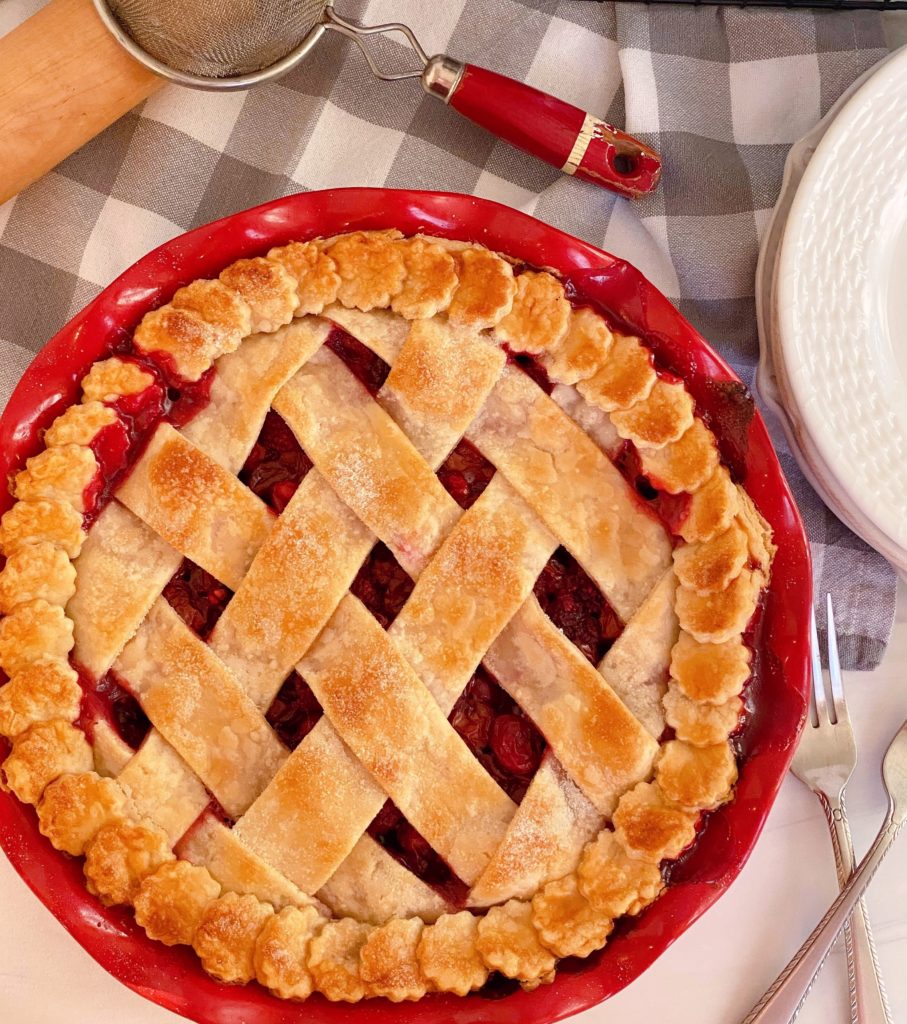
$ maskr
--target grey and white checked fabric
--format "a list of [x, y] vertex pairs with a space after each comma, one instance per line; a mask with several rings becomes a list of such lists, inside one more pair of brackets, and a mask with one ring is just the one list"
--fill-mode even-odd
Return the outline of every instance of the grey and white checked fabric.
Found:
[[[618, 123], [661, 150], [665, 165], [663, 183], [655, 195], [634, 204], [566, 176], [502, 144], [423, 93], [417, 83], [380, 84], [370, 76], [355, 45], [329, 32], [305, 64], [278, 83], [240, 94], [198, 93], [170, 85], [0, 209], [0, 403], [42, 344], [116, 275], [151, 248], [186, 229], [293, 191], [348, 185], [397, 186], [470, 192], [515, 206], [629, 260], [653, 280], [750, 384], [758, 356], [753, 285], [759, 238], [778, 194], [786, 150], [817, 121], [851, 82], [887, 53], [879, 15], [867, 12], [820, 12], [667, 7], [561, 0], [336, 0], [343, 16], [373, 22], [407, 20], [430, 52], [445, 52], [518, 77]], [[782, 447], [782, 461], [794, 487], [811, 536], [819, 593], [834, 592], [846, 667], [868, 669], [878, 664], [890, 634], [895, 602], [895, 572], [822, 506]], [[41, 0], [0, 0], [0, 34], [41, 6]]]

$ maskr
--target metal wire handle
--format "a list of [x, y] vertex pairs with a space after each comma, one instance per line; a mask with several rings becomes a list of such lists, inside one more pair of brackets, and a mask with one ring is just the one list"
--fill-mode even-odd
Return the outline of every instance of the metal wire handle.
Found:
[[[373, 74], [378, 78], [385, 81], [395, 81], [420, 77], [430, 58], [411, 29], [407, 25], [400, 23], [390, 23], [372, 26], [366, 26], [347, 21], [337, 14], [333, 7], [329, 6], [324, 11], [324, 27], [334, 30], [353, 40], [361, 50]], [[391, 72], [383, 70], [366, 44], [364, 37], [375, 35], [388, 35], [395, 33], [404, 36], [410, 48], [420, 60], [419, 68], [402, 72]]]

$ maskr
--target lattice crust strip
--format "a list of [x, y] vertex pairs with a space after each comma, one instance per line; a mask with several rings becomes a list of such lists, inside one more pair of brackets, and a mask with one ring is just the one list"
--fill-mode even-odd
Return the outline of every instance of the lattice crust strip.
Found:
[[[496, 970], [530, 988], [552, 979], [557, 959], [600, 949], [619, 916], [639, 913], [664, 887], [659, 866], [692, 843], [699, 814], [731, 798], [737, 769], [729, 737], [737, 729], [752, 656], [743, 636], [770, 574], [772, 533], [745, 492], [733, 483], [683, 384], [659, 373], [641, 340], [617, 333], [593, 310], [572, 308], [555, 276], [521, 268], [482, 247], [389, 231], [290, 244], [227, 267], [216, 281], [195, 281], [143, 320], [134, 337], [135, 358], [115, 356], [95, 364], [82, 382], [83, 398], [47, 429], [46, 446], [12, 482], [17, 502], [0, 523], [5, 566], [0, 574], [0, 734], [12, 741], [1, 779], [20, 799], [37, 805], [41, 830], [61, 851], [84, 856], [88, 886], [106, 903], [128, 903], [153, 939], [193, 945], [210, 974], [232, 983], [257, 979], [282, 998], [413, 999], [433, 990], [468, 994]], [[545, 734], [551, 746], [518, 809], [468, 754], [446, 717], [482, 660]], [[90, 531], [84, 527], [100, 469], [98, 443], [171, 374], [199, 382], [216, 362], [209, 404], [180, 431], [164, 423]], [[545, 616], [530, 591], [557, 544], [566, 545], [622, 617], [626, 629], [595, 670]], [[471, 903], [485, 913], [455, 912], [363, 833], [388, 793], [472, 888]], [[236, 478], [272, 406], [286, 419], [315, 465], [278, 519]], [[156, 726], [134, 755], [103, 720], [82, 731], [82, 691], [69, 655], [97, 680], [115, 666]], [[236, 592], [207, 644], [194, 635], [160, 595], [186, 555]], [[412, 595], [386, 634], [347, 590], [377, 538], [416, 580]], [[326, 714], [289, 756], [263, 716], [294, 665], [308, 678]], [[465, 434], [499, 470], [477, 504], [463, 514], [433, 473]], [[611, 462], [630, 441], [644, 473], [659, 491], [690, 495], [672, 541]], [[326, 346], [332, 320], [393, 366], [374, 401]], [[555, 384], [551, 397], [506, 362], [501, 346], [536, 357]], [[232, 830], [204, 811], [211, 793], [238, 822]], [[459, 805], [442, 793], [451, 764], [463, 789]]]

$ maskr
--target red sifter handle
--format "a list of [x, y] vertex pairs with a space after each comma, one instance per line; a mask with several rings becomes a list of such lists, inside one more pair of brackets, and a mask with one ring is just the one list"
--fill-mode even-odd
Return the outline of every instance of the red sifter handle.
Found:
[[660, 180], [661, 159], [653, 149], [583, 110], [520, 82], [471, 64], [460, 64], [442, 56], [432, 58], [422, 79], [426, 90], [439, 96], [460, 113], [509, 143], [572, 175], [630, 197], [637, 197], [652, 191]]

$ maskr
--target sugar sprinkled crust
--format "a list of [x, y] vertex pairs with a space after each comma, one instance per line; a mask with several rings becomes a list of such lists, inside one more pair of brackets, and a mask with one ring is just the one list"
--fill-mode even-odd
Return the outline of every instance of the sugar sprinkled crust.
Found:
[[11, 678], [8, 683], [0, 688], [0, 735], [12, 739], [36, 723], [58, 720], [71, 723], [75, 721], [80, 711], [82, 692], [76, 672], [62, 659], [43, 657], [26, 666]]
[[107, 825], [100, 829], [87, 845], [84, 869], [89, 890], [97, 895], [105, 905], [133, 904], [144, 879], [163, 865], [175, 859], [166, 833], [149, 820], [136, 823], [123, 820]]
[[495, 331], [497, 338], [517, 350], [533, 354], [539, 354], [554, 350], [565, 336], [569, 327], [571, 308], [559, 281], [549, 273], [526, 271], [516, 279], [516, 290], [511, 311], [498, 322]]
[[48, 785], [65, 773], [89, 771], [93, 766], [92, 751], [83, 732], [62, 719], [35, 723], [17, 736], [12, 745], [11, 751], [2, 766], [2, 775], [8, 788], [24, 803], [37, 804]]
[[548, 883], [532, 899], [532, 921], [542, 943], [558, 957], [578, 956], [583, 957], [604, 946], [607, 938], [613, 929], [613, 918], [600, 911], [585, 898], [578, 885], [576, 875], [570, 875]]
[[22, 671], [32, 663], [44, 657], [65, 658], [73, 646], [73, 624], [66, 616], [62, 607], [51, 604], [42, 597], [15, 606], [0, 622], [0, 668], [10, 677]]
[[100, 432], [117, 421], [117, 416], [114, 410], [100, 401], [92, 400], [72, 406], [58, 418], [45, 433], [45, 442], [50, 448], [68, 444], [74, 444], [86, 446], [92, 443]]
[[0, 614], [8, 615], [18, 606], [30, 601], [41, 599], [52, 605], [64, 606], [75, 591], [75, 570], [66, 552], [46, 540], [20, 549], [9, 556], [0, 574]]
[[428, 990], [427, 980], [422, 973], [418, 958], [418, 948], [424, 925], [418, 918], [392, 920], [370, 933], [360, 952], [360, 974], [372, 994], [384, 997], [394, 1002], [420, 999]]
[[490, 908], [479, 922], [476, 948], [488, 966], [510, 978], [519, 980], [525, 988], [532, 989], [553, 979], [556, 960], [554, 954], [543, 945], [533, 923], [531, 903], [511, 899], [504, 905]]
[[94, 363], [82, 382], [83, 403], [111, 403], [120, 398], [137, 394], [145, 390], [154, 383], [154, 376], [135, 362], [114, 357]]
[[659, 787], [652, 783], [639, 783], [634, 789], [623, 796], [613, 817], [615, 833], [621, 844], [628, 853], [654, 864], [666, 859], [676, 858], [694, 840], [697, 814], [676, 806], [667, 799]]
[[[512, 262], [479, 246], [375, 230], [282, 246], [225, 268], [218, 279], [193, 281], [141, 322], [133, 340], [142, 361], [116, 356], [95, 363], [82, 383], [83, 403], [66, 411], [46, 430], [46, 450], [30, 460], [13, 484], [18, 503], [0, 521], [0, 548], [7, 559], [0, 582], [0, 666], [12, 679], [0, 689], [0, 734], [13, 740], [1, 777], [20, 798], [38, 805], [41, 829], [60, 850], [85, 857], [86, 883], [106, 903], [134, 904], [138, 922], [159, 941], [194, 945], [207, 971], [230, 984], [256, 979], [282, 998], [303, 999], [316, 989], [332, 1000], [417, 999], [430, 990], [465, 994], [482, 986], [494, 969], [530, 988], [552, 979], [557, 957], [586, 955], [605, 943], [617, 916], [639, 913], [663, 888], [659, 862], [678, 855], [694, 840], [699, 814], [731, 798], [738, 768], [728, 739], [737, 727], [752, 656], [742, 638], [769, 577], [773, 552], [769, 526], [720, 463], [717, 444], [682, 383], [661, 375], [644, 340], [615, 332], [595, 310], [572, 308], [556, 276], [526, 268], [515, 276]], [[175, 858], [167, 832], [133, 808], [127, 789], [99, 774], [124, 755], [92, 749], [77, 726], [81, 688], [66, 660], [72, 645], [72, 624], [64, 611], [73, 591], [73, 565], [84, 540], [85, 494], [98, 472], [92, 445], [101, 431], [116, 424], [121, 401], [159, 383], [158, 370], [197, 380], [252, 332], [272, 332], [296, 318], [320, 314], [333, 303], [355, 312], [413, 321], [412, 354], [442, 354], [443, 343], [459, 343], [458, 331], [487, 332], [482, 339], [537, 356], [553, 382], [568, 393], [577, 422], [601, 420], [595, 438], [613, 458], [623, 439], [635, 446], [642, 471], [658, 489], [690, 497], [676, 530], [674, 609], [682, 629], [673, 649], [662, 710], [677, 737], [662, 746], [651, 781], [642, 781], [620, 796], [609, 827], [587, 844], [569, 874], [544, 879], [535, 893], [484, 912], [443, 914], [428, 926], [419, 917], [395, 918], [377, 926], [345, 917], [326, 922], [314, 905], [286, 906], [279, 914], [256, 894], [228, 891], [203, 867]], [[409, 386], [399, 392], [412, 416], [447, 415], [460, 401], [432, 379], [430, 362], [411, 366]], [[476, 377], [475, 388], [498, 366], [490, 361]], [[405, 376], [405, 360], [389, 381]]]
[[205, 910], [221, 894], [221, 887], [204, 867], [193, 865], [183, 859], [164, 864], [156, 871], [144, 879], [135, 898], [136, 920], [146, 931], [150, 937], [167, 945], [191, 945]]
[[599, 913], [612, 919], [628, 914], [636, 914], [658, 896], [664, 886], [659, 866], [643, 859], [631, 857], [614, 832], [603, 830], [594, 842], [587, 846], [577, 871], [579, 890]]
[[258, 937], [266, 922], [273, 914], [273, 908], [250, 895], [228, 892], [209, 904], [203, 912], [193, 938], [193, 946], [207, 972], [222, 982], [233, 984], [245, 984], [255, 978], [254, 954]]
[[281, 998], [285, 999], [304, 1000], [313, 992], [314, 984], [307, 962], [309, 947], [312, 939], [324, 925], [324, 919], [314, 907], [287, 907], [267, 919], [257, 939], [254, 954], [255, 975], [258, 981]]
[[38, 808], [40, 830], [56, 848], [74, 856], [82, 856], [89, 842], [101, 828], [122, 818], [127, 812], [127, 796], [114, 779], [100, 777], [93, 771], [84, 771], [77, 774], [63, 774], [46, 788]]
[[77, 557], [86, 536], [82, 528], [83, 519], [80, 513], [66, 502], [42, 500], [34, 502], [19, 501], [5, 513], [0, 521], [0, 548], [7, 557], [28, 545], [47, 541], [59, 547], [71, 558]]
[[372, 931], [372, 926], [347, 918], [329, 921], [309, 945], [308, 967], [319, 991], [332, 1001], [357, 1002], [369, 993], [360, 973], [360, 953]]
[[444, 915], [423, 930], [420, 937], [417, 953], [422, 973], [437, 990], [463, 996], [482, 987], [489, 975], [489, 969], [477, 950], [478, 918], [466, 910], [455, 914]]
[[16, 476], [14, 496], [21, 501], [60, 501], [70, 505], [79, 512], [85, 511], [84, 492], [97, 472], [97, 461], [92, 449], [75, 444], [68, 444], [58, 447], [52, 447], [27, 460], [25, 469]]

